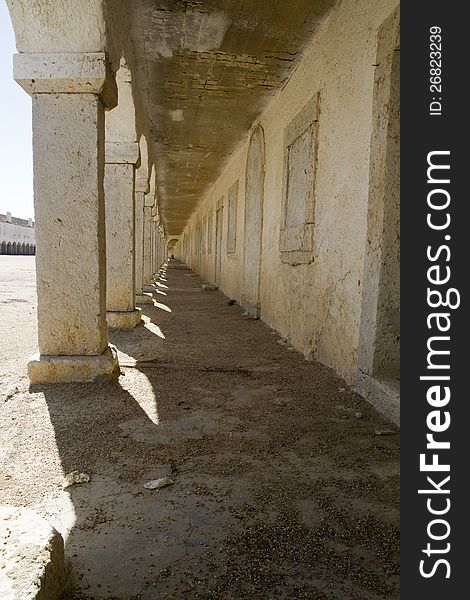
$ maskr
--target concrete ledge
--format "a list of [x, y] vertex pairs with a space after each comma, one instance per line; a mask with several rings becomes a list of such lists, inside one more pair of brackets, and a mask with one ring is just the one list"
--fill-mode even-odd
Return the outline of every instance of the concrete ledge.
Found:
[[145, 194], [144, 197], [144, 207], [150, 208], [155, 206], [155, 194]]
[[136, 304], [153, 304], [153, 298], [151, 293], [145, 293], [137, 295], [136, 296]]
[[398, 381], [385, 379], [376, 379], [360, 371], [353, 387], [353, 389], [362, 396], [389, 420], [399, 426], [400, 424], [400, 390]]
[[136, 176], [135, 180], [135, 184], [134, 188], [136, 192], [141, 192], [145, 194], [148, 194], [150, 189], [148, 177], [142, 177]]
[[107, 323], [109, 328], [116, 329], [132, 329], [140, 323], [141, 319], [141, 309], [137, 308], [133, 311], [107, 311]]
[[61, 53], [57, 54], [43, 53], [22, 53], [13, 55], [13, 63], [14, 79], [28, 94], [41, 93], [91, 93], [100, 95], [106, 108], [110, 110], [117, 105], [117, 86], [105, 53], [100, 52], [92, 53]]
[[120, 164], [134, 164], [138, 163], [140, 158], [139, 145], [137, 142], [106, 142], [105, 147], [105, 162], [111, 164], [115, 163]]
[[108, 346], [102, 355], [62, 356], [48, 356], [36, 354], [31, 359], [28, 364], [28, 373], [31, 384], [65, 383], [68, 382], [90, 382], [115, 379], [119, 376], [119, 366], [117, 358], [117, 350], [112, 346]]
[[0, 507], [0, 597], [4, 600], [59, 600], [67, 585], [67, 572], [64, 555], [64, 544], [61, 535], [44, 519], [28, 508]]

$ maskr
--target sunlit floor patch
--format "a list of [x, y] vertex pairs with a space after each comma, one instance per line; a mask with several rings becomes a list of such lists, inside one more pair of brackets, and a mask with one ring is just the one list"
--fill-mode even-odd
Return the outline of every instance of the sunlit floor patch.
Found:
[[161, 328], [150, 320], [149, 317], [143, 316], [142, 319], [144, 322], [144, 327], [162, 339], [165, 339], [165, 336], [162, 331]]
[[158, 308], [167, 312], [172, 312], [172, 310], [166, 305], [165, 304], [154, 301], [154, 306], [156, 306]]
[[65, 543], [67, 542], [69, 535], [75, 524], [77, 519], [75, 509], [69, 492], [62, 490], [58, 490], [52, 492], [43, 498], [32, 507], [36, 512], [48, 520], [55, 529], [61, 533]]
[[126, 369], [125, 377], [120, 377], [119, 381], [122, 388], [130, 394], [153, 423], [159, 425], [159, 420], [157, 406], [157, 401], [154, 389], [147, 376], [137, 369]]

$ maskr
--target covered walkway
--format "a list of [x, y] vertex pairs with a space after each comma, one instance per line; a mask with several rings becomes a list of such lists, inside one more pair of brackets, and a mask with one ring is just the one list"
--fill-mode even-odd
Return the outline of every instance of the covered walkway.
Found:
[[[16, 42], [12, 76], [32, 99], [36, 287], [11, 270], [0, 286], [3, 313], [0, 328], [5, 358], [0, 363], [0, 391], [6, 389], [1, 431], [5, 471], [0, 504], [32, 508], [62, 533], [75, 577], [73, 598], [90, 600], [221, 599], [389, 600], [398, 598], [398, 435], [392, 423], [399, 423], [400, 340], [399, 277], [400, 14], [398, 0], [290, 0], [286, 2], [243, 0], [7, 0]], [[27, 270], [33, 257], [0, 256], [0, 273], [20, 259]], [[76, 470], [87, 481], [64, 489], [63, 478]], [[2, 520], [7, 542], [0, 545], [10, 553], [12, 512]], [[165, 477], [173, 480], [165, 488], [148, 490], [145, 483]], [[66, 574], [61, 570], [55, 596], [47, 592], [48, 600], [59, 600]], [[2, 577], [11, 590], [19, 587], [14, 572]], [[6, 561], [24, 573], [24, 555]], [[218, 291], [204, 290], [202, 278]]]
[[[3, 411], [2, 433], [9, 490], [2, 486], [0, 504], [29, 505], [55, 524], [66, 540], [66, 553], [75, 573], [75, 586], [68, 598], [119, 599], [180, 599], [283, 598], [384, 600], [398, 598], [398, 437], [381, 416], [329, 369], [316, 362], [308, 362], [262, 322], [249, 317], [220, 292], [203, 291], [200, 278], [181, 262], [173, 261], [162, 268], [154, 285], [153, 304], [142, 305], [144, 322], [131, 331], [111, 331], [110, 340], [118, 349], [122, 373], [117, 383], [71, 383], [28, 387], [25, 379], [7, 395], [8, 411]], [[91, 482], [63, 489], [62, 476], [76, 469], [90, 474]], [[144, 483], [167, 475], [175, 484], [158, 490], [145, 490]], [[25, 313], [31, 310], [30, 302], [23, 303]]]

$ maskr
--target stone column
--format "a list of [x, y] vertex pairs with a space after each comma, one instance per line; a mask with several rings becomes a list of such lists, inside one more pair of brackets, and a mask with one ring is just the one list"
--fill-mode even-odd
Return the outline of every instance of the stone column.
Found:
[[151, 268], [152, 280], [154, 279], [155, 271], [155, 224], [153, 219], [152, 217], [151, 224], [151, 245], [150, 243], [151, 251]]
[[168, 257], [168, 247], [166, 243], [165, 242], [164, 237], [162, 240], [162, 262], [163, 262], [167, 261]]
[[157, 273], [160, 269], [161, 263], [160, 240], [160, 235], [158, 230], [157, 228], [156, 236], [155, 251], [156, 258], [155, 265], [155, 269]]
[[168, 255], [168, 248], [167, 244], [165, 240], [165, 235], [164, 228], [161, 224], [159, 229], [160, 237], [160, 263], [162, 264], [167, 261]]
[[135, 208], [134, 197], [135, 165], [139, 159], [139, 147], [137, 142], [106, 142], [105, 188], [107, 265], [107, 321], [109, 327], [117, 329], [132, 329], [141, 321], [141, 311], [135, 307], [135, 275], [134, 258], [135, 236]]
[[151, 213], [155, 200], [154, 196], [146, 195], [144, 198], [144, 237], [143, 252], [144, 258], [143, 265], [144, 263], [143, 276], [143, 290], [147, 292], [151, 292], [155, 290], [151, 284], [152, 275], [151, 252], [151, 231], [152, 217]]
[[160, 235], [159, 236], [159, 266], [161, 267], [165, 260], [164, 247], [164, 243]]
[[136, 291], [136, 303], [139, 304], [153, 303], [151, 294], [145, 293], [143, 289], [144, 285], [144, 197], [149, 191], [148, 179], [141, 179], [137, 178], [135, 189], [135, 269]]
[[156, 245], [157, 245], [158, 231], [159, 218], [158, 207], [155, 205], [152, 209], [152, 269], [152, 276], [154, 277], [158, 268], [157, 266]]
[[154, 223], [154, 273], [158, 272], [159, 266], [159, 260], [158, 247], [160, 236], [158, 230], [157, 223]]
[[161, 264], [160, 241], [161, 242], [160, 234], [157, 227], [156, 233], [155, 254], [156, 256], [155, 269], [157, 272], [160, 268]]
[[119, 370], [115, 351], [108, 344], [106, 321], [106, 266], [104, 198], [103, 187], [104, 161], [104, 105], [111, 109], [116, 103], [116, 89], [114, 79], [110, 76], [105, 53], [39, 54], [19, 54], [14, 56], [14, 78], [32, 97], [34, 192], [37, 245], [36, 270], [38, 305], [38, 339], [39, 353], [28, 362], [28, 372], [32, 384], [76, 381], [90, 381], [118, 376]]

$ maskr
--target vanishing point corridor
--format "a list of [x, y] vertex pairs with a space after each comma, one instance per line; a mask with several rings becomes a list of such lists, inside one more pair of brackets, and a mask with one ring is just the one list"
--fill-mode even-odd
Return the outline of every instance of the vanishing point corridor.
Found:
[[[242, 308], [218, 291], [203, 291], [200, 278], [182, 263], [174, 260], [163, 266], [154, 285], [153, 304], [142, 305], [143, 323], [132, 330], [110, 332], [110, 340], [118, 349], [121, 374], [117, 383], [72, 383], [29, 386], [23, 365], [35, 342], [35, 300], [30, 278], [34, 276], [33, 257], [2, 257], [2, 340], [16, 349], [2, 364], [2, 399], [9, 410], [2, 410], [2, 463], [7, 466], [1, 476], [0, 504], [32, 507], [62, 532], [75, 583], [67, 598], [82, 599], [296, 599], [379, 600], [398, 598], [399, 522], [398, 491], [398, 436], [395, 429], [330, 370], [316, 362], [308, 362], [261, 321], [243, 314]], [[90, 482], [63, 489], [63, 476], [75, 470], [90, 474]], [[167, 476], [175, 483], [154, 491], [143, 488], [145, 482]], [[9, 317], [21, 324], [21, 338], [8, 341]], [[23, 261], [12, 279], [6, 272], [19, 266], [9, 261]]]

